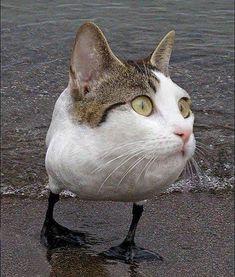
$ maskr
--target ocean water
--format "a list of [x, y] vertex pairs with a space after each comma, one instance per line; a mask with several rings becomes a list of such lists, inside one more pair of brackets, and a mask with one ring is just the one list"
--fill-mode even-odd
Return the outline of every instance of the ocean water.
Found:
[[233, 1], [115, 1], [96, 1], [92, 4], [85, 1], [9, 1], [3, 0], [1, 5], [2, 41], [2, 176], [1, 193], [6, 194], [37, 196], [42, 196], [46, 195], [47, 175], [44, 167], [45, 145], [45, 137], [50, 121], [55, 101], [66, 86], [68, 81], [68, 68], [71, 50], [76, 31], [81, 24], [86, 21], [92, 21], [99, 25], [106, 35], [114, 52], [121, 57], [132, 59], [144, 57], [150, 53], [165, 34], [173, 28], [176, 32], [176, 40], [171, 62], [171, 76], [173, 80], [189, 92], [193, 101], [193, 109], [196, 117], [195, 132], [200, 149], [195, 157], [200, 170], [193, 170], [195, 176], [188, 178], [190, 168], [185, 177], [171, 186], [168, 191], [212, 191], [232, 189], [234, 181], [234, 70], [234, 50]]

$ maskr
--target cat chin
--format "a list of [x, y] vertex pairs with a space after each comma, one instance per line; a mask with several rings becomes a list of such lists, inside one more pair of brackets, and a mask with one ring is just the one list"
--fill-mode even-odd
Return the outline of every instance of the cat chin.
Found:
[[185, 163], [192, 158], [193, 155], [195, 150], [195, 146], [193, 145], [189, 145], [189, 146], [182, 148], [184, 149], [180, 148], [181, 149], [174, 151], [176, 152], [170, 153], [159, 158], [157, 159], [163, 163], [173, 160], [178, 160], [179, 162], [183, 161], [181, 162]]
[[181, 150], [175, 155], [178, 156], [184, 160], [186, 161], [190, 160], [190, 159], [193, 155], [194, 151], [191, 149], [185, 149], [185, 148]]
[[183, 158], [187, 160], [191, 159], [195, 152], [196, 146], [194, 136], [192, 136], [192, 137], [188, 144], [187, 143], [183, 149], [182, 154]]

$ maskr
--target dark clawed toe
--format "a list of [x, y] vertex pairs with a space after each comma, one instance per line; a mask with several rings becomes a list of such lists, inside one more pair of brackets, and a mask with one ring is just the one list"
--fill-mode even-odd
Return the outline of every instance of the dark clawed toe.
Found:
[[64, 246], [68, 245], [81, 246], [85, 244], [85, 234], [80, 232], [70, 230], [65, 227], [64, 227], [53, 220], [54, 221], [49, 223], [45, 222], [41, 231], [41, 243], [45, 246], [49, 248], [55, 248]]
[[124, 248], [122, 244], [121, 245], [113, 247], [112, 247], [108, 250], [101, 253], [101, 255], [111, 259], [117, 259], [122, 260], [128, 263], [137, 262], [145, 260], [163, 260], [163, 259], [159, 254], [134, 245], [125, 246]]

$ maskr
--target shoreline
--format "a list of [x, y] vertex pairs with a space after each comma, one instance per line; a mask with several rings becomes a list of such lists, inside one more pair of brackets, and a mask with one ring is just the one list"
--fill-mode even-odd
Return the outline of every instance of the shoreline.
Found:
[[43, 222], [47, 204], [47, 200], [7, 196], [2, 197], [1, 205], [2, 209], [2, 276], [115, 276], [233, 276], [234, 268], [233, 261], [234, 255], [233, 224], [233, 192], [226, 192], [217, 194], [203, 193], [182, 193], [164, 194], [146, 203], [144, 213], [137, 229], [136, 244], [160, 253], [165, 261], [142, 262], [136, 265], [130, 265], [117, 261], [105, 260], [97, 254], [121, 242], [127, 231], [131, 218], [131, 204], [125, 203], [82, 201], [75, 198], [62, 198], [56, 206], [56, 219], [66, 227], [87, 232], [88, 242], [88, 248], [71, 248], [48, 251], [39, 243], [39, 233]]

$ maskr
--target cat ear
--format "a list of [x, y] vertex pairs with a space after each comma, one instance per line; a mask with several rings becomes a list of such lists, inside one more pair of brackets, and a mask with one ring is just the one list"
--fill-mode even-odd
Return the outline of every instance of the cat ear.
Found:
[[109, 73], [110, 69], [114, 67], [120, 65], [124, 66], [120, 60], [115, 56], [111, 50], [105, 37], [101, 30], [94, 24], [90, 22], [87, 22], [80, 27], [77, 33], [72, 53], [71, 61], [70, 66], [70, 80], [69, 84], [71, 88], [77, 92], [80, 96], [85, 94], [89, 92], [97, 81], [104, 75]]
[[150, 57], [149, 60], [150, 64], [157, 68], [158, 70], [164, 74], [164, 75], [169, 76], [169, 73], [168, 68], [171, 55], [174, 43], [175, 37], [175, 31], [170, 31], [162, 40], [157, 47], [153, 52]]

